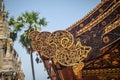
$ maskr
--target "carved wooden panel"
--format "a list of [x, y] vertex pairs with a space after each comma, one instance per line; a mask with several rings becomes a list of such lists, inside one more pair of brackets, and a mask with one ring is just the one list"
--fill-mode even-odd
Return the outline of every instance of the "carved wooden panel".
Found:
[[91, 69], [92, 67], [92, 69], [107, 68], [116, 68], [114, 67], [118, 68], [120, 65], [120, 43], [119, 42], [120, 40], [117, 41], [117, 42], [107, 47], [106, 46], [106, 51], [104, 48], [105, 52], [104, 50], [103, 53], [101, 53], [98, 55], [99, 56], [90, 61], [86, 62], [85, 67], [85, 69]]

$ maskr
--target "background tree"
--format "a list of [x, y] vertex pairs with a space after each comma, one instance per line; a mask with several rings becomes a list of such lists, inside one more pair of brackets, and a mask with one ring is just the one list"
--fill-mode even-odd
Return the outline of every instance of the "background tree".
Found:
[[19, 40], [23, 47], [26, 49], [27, 53], [29, 53], [30, 54], [31, 62], [33, 76], [33, 80], [35, 80], [34, 66], [33, 59], [33, 55], [32, 55], [34, 51], [33, 50], [31, 45], [31, 41], [28, 37], [29, 33], [34, 30], [39, 30], [37, 31], [41, 30], [41, 26], [46, 26], [47, 24], [46, 20], [44, 19], [46, 18], [41, 18], [40, 20], [39, 15], [39, 13], [35, 12], [26, 12], [22, 14], [22, 15], [17, 17], [17, 19], [14, 19], [12, 16], [9, 21], [9, 25], [13, 26], [12, 29], [12, 31], [10, 37], [14, 40], [12, 41], [16, 40], [17, 36], [17, 33], [18, 35], [19, 31], [24, 30], [24, 31], [20, 36], [20, 40]]

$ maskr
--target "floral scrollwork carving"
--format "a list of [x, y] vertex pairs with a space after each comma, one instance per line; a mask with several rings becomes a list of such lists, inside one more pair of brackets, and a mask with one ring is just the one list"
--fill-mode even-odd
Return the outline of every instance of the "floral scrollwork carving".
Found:
[[[69, 32], [61, 30], [59, 30], [52, 33], [48, 32], [42, 32], [36, 35], [36, 37], [32, 37], [32, 38], [36, 38], [31, 40], [33, 40], [32, 44], [33, 42], [33, 48], [35, 48], [38, 52], [39, 50], [40, 54], [44, 55], [46, 57], [51, 59], [52, 57], [55, 63], [58, 62], [62, 65], [67, 66], [73, 66], [73, 70], [76, 76], [77, 74], [78, 76], [79, 71], [81, 71], [84, 66], [84, 63], [82, 61], [86, 58], [88, 53], [90, 52], [92, 48], [89, 46], [83, 46], [79, 40], [78, 40], [76, 44], [74, 44], [74, 39], [73, 35]], [[30, 37], [31, 38], [31, 36], [34, 34], [31, 34]]]
[[35, 41], [36, 37], [40, 32], [38, 31], [31, 31], [28, 36], [30, 40], [31, 39], [33, 41]]
[[54, 43], [57, 44], [57, 48], [59, 48], [60, 50], [61, 47], [66, 48], [70, 48], [72, 46], [74, 42], [74, 38], [73, 38], [72, 34], [66, 31], [60, 30], [53, 32], [50, 37], [50, 43]]
[[81, 71], [84, 66], [84, 63], [82, 61], [86, 58], [88, 54], [91, 50], [92, 48], [89, 46], [83, 46], [79, 40], [78, 40], [76, 44], [74, 44], [74, 38], [72, 34], [68, 32], [64, 31], [57, 31], [53, 33], [50, 37], [50, 39], [51, 37], [50, 42], [56, 44], [57, 48], [56, 50], [55, 61], [56, 63], [56, 59], [61, 65], [68, 66], [72, 66], [73, 68], [73, 70], [75, 74], [76, 75], [79, 77], [82, 77], [77, 75], [79, 75], [81, 74], [82, 76]]

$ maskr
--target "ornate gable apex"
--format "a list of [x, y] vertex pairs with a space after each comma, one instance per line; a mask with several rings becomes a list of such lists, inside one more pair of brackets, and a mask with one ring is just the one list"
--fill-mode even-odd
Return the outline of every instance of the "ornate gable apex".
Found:
[[[71, 32], [77, 40], [77, 38], [79, 38], [82, 44], [91, 46], [92, 47], [92, 51], [88, 54], [89, 58], [91, 58], [91, 59], [95, 57], [100, 53], [100, 49], [116, 40], [117, 39], [119, 38], [120, 30], [120, 26], [119, 28], [120, 24], [119, 25], [120, 21], [119, 15], [120, 13], [119, 9], [120, 11], [120, 1], [116, 0], [116, 2], [115, 4], [113, 0], [107, 0], [105, 4], [104, 2], [104, 5], [100, 7], [97, 11], [99, 14], [97, 15], [99, 16], [93, 15], [97, 13], [95, 12], [89, 16], [85, 19], [81, 22], [79, 23], [78, 27], [77, 25], [72, 28], [69, 32]], [[91, 17], [90, 16], [95, 17], [96, 17], [95, 20], [91, 21]], [[80, 27], [80, 24], [83, 23], [84, 23], [83, 27]], [[101, 12], [100, 14], [99, 10], [101, 11], [103, 10], [102, 14]]]
[[[105, 4], [106, 1], [107, 3], [107, 0], [106, 0], [103, 2], [104, 1], [101, 2], [91, 11], [81, 19], [79, 20], [75, 23], [66, 29], [67, 31], [71, 31], [73, 28], [77, 26], [85, 20], [92, 15], [94, 15], [92, 14]], [[83, 26], [82, 23], [81, 26]]]
[[96, 18], [100, 17], [100, 16], [106, 12], [108, 10], [110, 9], [108, 8], [112, 8], [110, 7], [114, 5], [118, 2], [120, 1], [118, 0], [113, 1], [115, 0], [102, 0], [98, 5], [85, 16], [81, 19], [79, 20], [75, 23], [66, 29], [66, 30], [71, 32], [75, 29], [77, 32], [83, 28], [88, 24], [96, 20]]

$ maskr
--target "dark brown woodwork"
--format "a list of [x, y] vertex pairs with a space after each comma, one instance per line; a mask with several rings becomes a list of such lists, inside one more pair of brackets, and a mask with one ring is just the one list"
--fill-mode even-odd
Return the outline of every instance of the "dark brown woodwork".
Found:
[[[56, 75], [56, 80], [104, 80], [119, 80], [120, 78], [120, 24], [115, 25], [111, 28], [116, 27], [110, 31], [109, 30], [106, 34], [105, 31], [105, 29], [109, 26], [113, 25], [116, 21], [120, 21], [120, 0], [102, 0], [100, 4], [94, 9], [85, 17], [80, 20], [71, 26], [67, 29], [66, 30], [73, 34], [74, 38], [77, 39], [79, 38], [83, 46], [84, 45], [90, 46], [92, 47], [92, 51], [90, 52], [88, 56], [84, 61], [85, 65], [82, 71], [82, 77], [83, 78], [79, 79], [74, 74], [72, 67], [63, 66], [58, 63], [57, 64], [53, 64], [52, 66]], [[91, 28], [80, 34], [79, 35], [79, 31], [85, 28], [90, 26]], [[48, 62], [47, 64], [44, 60], [45, 67], [48, 68]], [[112, 11], [108, 13], [106, 12], [110, 10]], [[92, 23], [96, 21], [96, 23]], [[91, 23], [92, 25], [92, 26], [90, 25]], [[102, 18], [100, 17], [103, 16]], [[51, 79], [53, 80], [52, 77]]]
[[75, 80], [73, 79], [74, 73], [73, 75], [71, 67], [67, 67], [62, 69], [62, 73], [64, 77], [65, 80]]

